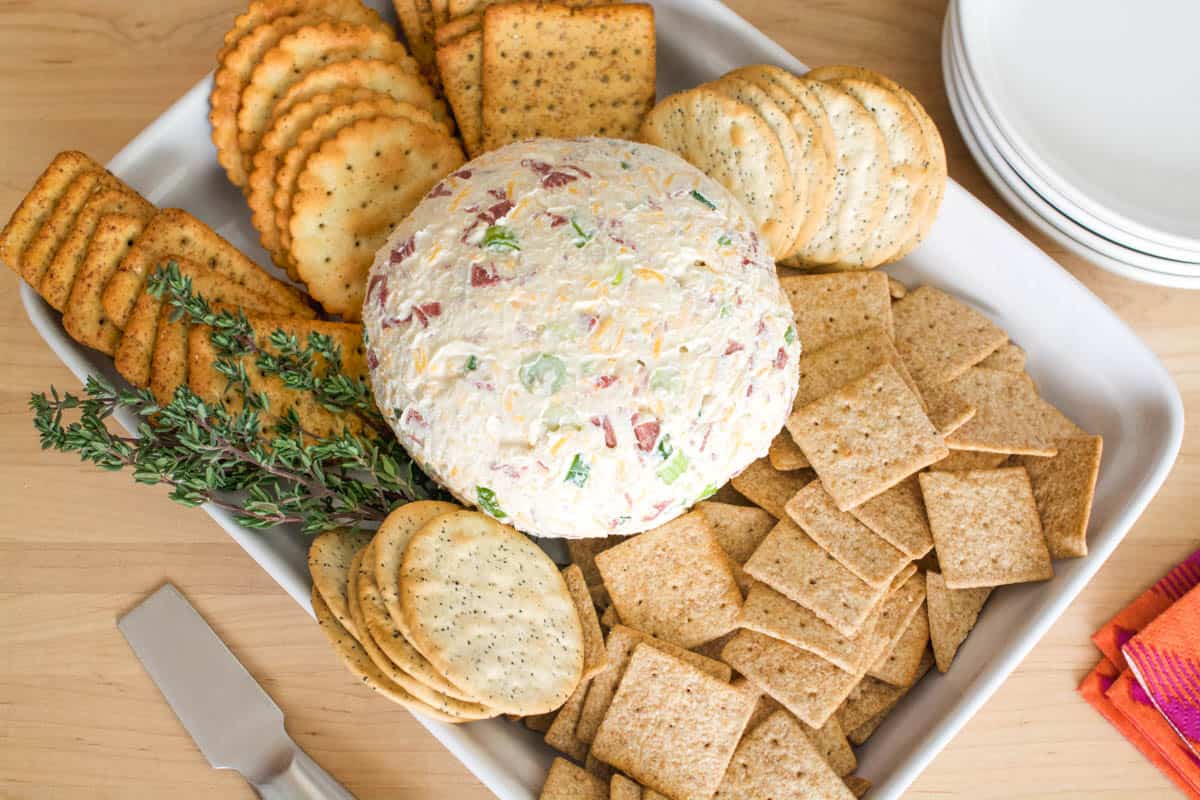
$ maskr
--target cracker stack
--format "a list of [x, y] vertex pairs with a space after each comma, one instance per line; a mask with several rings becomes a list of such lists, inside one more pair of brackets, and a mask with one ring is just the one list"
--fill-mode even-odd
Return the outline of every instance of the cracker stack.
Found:
[[608, 664], [557, 713], [524, 720], [565, 756], [552, 768], [541, 797], [853, 797], [867, 791], [854, 754], [927, 671], [947, 671], [995, 586], [1051, 578], [1052, 558], [1081, 556], [1102, 446], [1042, 399], [1024, 369], [1024, 352], [971, 307], [932, 287], [909, 289], [878, 272], [783, 277], [804, 349], [799, 366], [802, 377], [792, 416], [772, 451], [732, 480], [737, 493], [697, 505], [690, 514], [635, 537], [568, 543], [578, 574], [601, 604]]
[[[433, 45], [441, 81], [471, 157], [514, 141], [540, 136], [564, 138], [589, 135], [632, 139], [655, 98], [655, 43], [653, 9], [645, 4], [609, 5], [593, 0], [574, 0], [563, 4], [485, 0], [449, 0], [446, 18], [433, 20]], [[401, 20], [412, 16], [403, 0], [396, 0]], [[415, 31], [404, 25], [411, 43]]]
[[906, 90], [885, 77], [861, 68], [844, 66], [823, 67], [799, 77], [772, 65], [753, 65], [734, 70], [717, 81], [668, 97], [647, 116], [640, 132], [642, 140], [672, 150], [725, 185], [744, 202], [761, 227], [777, 259], [787, 266], [827, 271], [868, 269], [900, 259], [921, 241], [937, 215], [947, 176], [944, 148], [936, 127], [919, 102]]
[[244, 190], [264, 247], [293, 280], [302, 281], [326, 311], [350, 320], [359, 319], [366, 272], [392, 226], [405, 216], [439, 179], [464, 161], [447, 109], [430, 83], [432, 50], [415, 49], [423, 60], [414, 59], [375, 12], [356, 0], [277, 2], [255, 1], [227, 33], [214, 79], [210, 115], [219, 160], [232, 182]]

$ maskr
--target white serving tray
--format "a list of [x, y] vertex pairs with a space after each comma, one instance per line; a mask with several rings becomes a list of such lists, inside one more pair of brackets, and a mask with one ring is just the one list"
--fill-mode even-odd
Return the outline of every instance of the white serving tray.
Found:
[[[1183, 407], [1175, 384], [1152, 351], [1093, 294], [985, 206], [952, 181], [938, 219], [924, 245], [888, 271], [907, 284], [933, 283], [971, 302], [1000, 324], [1029, 353], [1029, 369], [1045, 395], [1086, 429], [1104, 435], [1105, 451], [1089, 534], [1089, 556], [1057, 563], [1053, 581], [998, 589], [947, 675], [926, 677], [860, 752], [860, 773], [876, 783], [871, 798], [897, 798], [928, 763], [998, 687], [1110, 555], [1159, 488], [1175, 460], [1183, 434]], [[261, 263], [270, 263], [258, 244], [244, 200], [219, 167], [209, 137], [206, 107], [211, 74], [188, 92], [119, 153], [108, 166], [157, 205], [185, 207]], [[705, 81], [743, 64], [772, 63], [800, 72], [806, 69], [798, 60], [716, 0], [656, 0], [660, 96]], [[501, 719], [455, 726], [418, 719], [482, 781], [503, 800], [530, 800], [537, 796], [552, 754], [536, 735]], [[222, 510], [205, 509], [310, 614], [306, 538], [290, 528], [258, 533], [240, 528]], [[110, 360], [71, 341], [62, 330], [59, 317], [27, 286], [21, 285], [22, 301], [34, 326], [58, 356], [82, 380], [89, 372], [115, 377]]]

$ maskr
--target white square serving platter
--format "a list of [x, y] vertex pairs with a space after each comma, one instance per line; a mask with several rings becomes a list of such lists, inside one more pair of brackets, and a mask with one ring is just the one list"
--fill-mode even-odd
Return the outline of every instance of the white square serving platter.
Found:
[[[1089, 534], [1089, 556], [1056, 563], [1056, 578], [1047, 582], [998, 589], [948, 674], [926, 677], [860, 752], [860, 773], [875, 783], [871, 798], [896, 798], [1006, 678], [1110, 555], [1167, 477], [1184, 433], [1182, 403], [1173, 381], [1156, 356], [1100, 300], [1020, 234], [952, 181], [939, 217], [925, 243], [889, 271], [906, 284], [934, 284], [974, 304], [1005, 329], [1029, 354], [1029, 369], [1045, 396], [1088, 430], [1104, 435], [1105, 451]], [[207, 121], [209, 74], [115, 156], [109, 167], [159, 206], [185, 207], [265, 266], [269, 261], [257, 242], [245, 201], [217, 164]], [[660, 96], [711, 79], [741, 64], [773, 63], [800, 73], [806, 69], [797, 59], [716, 0], [652, 0], [656, 10]], [[535, 799], [552, 755], [537, 735], [500, 719], [455, 726], [420, 721], [486, 785], [504, 800]], [[311, 612], [306, 557], [307, 538], [287, 527], [261, 533], [240, 528], [222, 510], [205, 509], [298, 603]], [[21, 285], [22, 300], [33, 326], [78, 378], [97, 373], [116, 379], [110, 360], [73, 342], [64, 334], [59, 317], [27, 286]], [[385, 12], [386, 2], [370, 3]]]

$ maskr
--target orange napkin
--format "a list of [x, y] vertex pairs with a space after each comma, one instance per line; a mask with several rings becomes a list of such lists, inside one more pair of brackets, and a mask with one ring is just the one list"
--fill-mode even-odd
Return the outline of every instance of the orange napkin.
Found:
[[1166, 720], [1158, 711], [1128, 669], [1109, 688], [1105, 696], [1116, 709], [1156, 750], [1166, 763], [1166, 767], [1157, 759], [1151, 759], [1191, 797], [1200, 799], [1200, 760], [1195, 757]]
[[1200, 583], [1200, 550], [1197, 550], [1115, 616], [1092, 636], [1092, 640], [1105, 656], [1119, 669], [1124, 670], [1127, 665], [1121, 649], [1132, 637], [1193, 588]]

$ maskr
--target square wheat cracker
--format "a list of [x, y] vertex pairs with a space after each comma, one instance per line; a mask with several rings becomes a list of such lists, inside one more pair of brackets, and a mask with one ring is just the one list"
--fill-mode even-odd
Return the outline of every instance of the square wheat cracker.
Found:
[[790, 433], [784, 428], [772, 441], [769, 448], [767, 459], [771, 467], [778, 471], [785, 472], [803, 469], [811, 466], [807, 459], [791, 437]]
[[[834, 715], [820, 728], [813, 728], [796, 719], [805, 734], [820, 753], [825, 762], [840, 776], [848, 775], [857, 768], [857, 759], [842, 728]], [[744, 678], [739, 678], [734, 681], [734, 685], [742, 685], [757, 696], [757, 704], [747, 724], [743, 738], [777, 712], [782, 711], [794, 720], [794, 716], [777, 701], [768, 694], [760, 693], [755, 686]]]
[[855, 796], [826, 761], [815, 745], [804, 735], [798, 722], [784, 711], [775, 713], [740, 742], [715, 796], [721, 800], [742, 800], [746, 798], [821, 798], [825, 800], [847, 800]]
[[878, 535], [849, 513], [838, 510], [833, 499], [819, 481], [813, 481], [791, 498], [784, 508], [790, 517], [819, 545], [861, 579], [873, 586], [887, 586], [912, 559]]
[[609, 800], [642, 800], [642, 789], [637, 783], [618, 773], [613, 775], [610, 780], [609, 789]]
[[588, 683], [583, 680], [559, 710], [545, 733], [544, 740], [548, 745], [578, 761], [583, 761], [589, 752], [588, 744], [577, 738], [576, 729], [588, 688]]
[[579, 613], [584, 643], [584, 664], [581, 682], [586, 681], [607, 668], [608, 664], [603, 634], [589, 588], [584, 580], [582, 571], [577, 565], [573, 564], [562, 570], [565, 582]]
[[679, 647], [618, 623], [609, 633], [606, 643], [609, 668], [597, 675], [591, 682], [576, 730], [576, 736], [586, 742], [592, 742], [603, 717], [622, 678], [633, 652], [638, 645], [645, 643], [696, 667], [720, 680], [727, 681], [731, 678], [731, 668], [720, 661]]
[[597, 555], [595, 561], [618, 615], [626, 624], [664, 640], [689, 648], [717, 638], [731, 630], [743, 600], [732, 571], [732, 565], [703, 513], [691, 512], [653, 530], [643, 533]]
[[976, 413], [976, 407], [968, 402], [952, 388], [952, 383], [924, 387], [921, 392], [930, 421], [944, 437], [966, 424]]
[[951, 450], [947, 457], [931, 465], [928, 469], [932, 471], [950, 471], [948, 472], [995, 469], [1006, 463], [1010, 457], [1005, 453], [994, 453], [983, 451]]
[[851, 693], [837, 713], [837, 717], [851, 742], [859, 746], [869, 737], [883, 720], [931, 667], [933, 663], [932, 655], [926, 650], [923, 655], [915, 678], [909, 686], [897, 687], [867, 676]]
[[920, 398], [921, 393], [895, 348], [887, 330], [877, 325], [860, 330], [849, 336], [828, 343], [816, 351], [804, 349], [799, 360], [800, 379], [798, 392], [793, 404], [793, 411], [823, 397], [884, 364], [891, 364], [911, 391]]
[[593, 755], [647, 786], [673, 797], [710, 797], [719, 785], [756, 702], [755, 696], [645, 644], [636, 647], [617, 692], [592, 744]]
[[804, 352], [815, 352], [830, 343], [871, 327], [880, 327], [891, 336], [893, 330], [892, 305], [889, 293], [887, 276], [880, 272], [843, 272], [823, 275], [798, 275], [781, 277], [780, 282], [792, 307], [798, 335]]
[[1011, 342], [1007, 342], [980, 362], [978, 366], [986, 368], [999, 369], [1020, 373], [1025, 371], [1026, 359], [1026, 354], [1024, 350]]
[[929, 643], [929, 622], [926, 610], [922, 606], [912, 617], [904, 631], [892, 648], [877, 660], [868, 671], [869, 676], [896, 686], [910, 686], [914, 680], [923, 655]]
[[651, 5], [631, 4], [574, 9], [530, 3], [492, 5], [484, 11], [482, 75], [484, 150], [535, 136], [568, 137], [593, 135], [635, 139], [644, 115], [654, 103], [656, 66], [654, 16]]
[[483, 31], [478, 29], [466, 33], [437, 47], [436, 59], [446, 97], [451, 106], [469, 157], [479, 156], [483, 149], [483, 92], [482, 81]]
[[1099, 435], [1055, 440], [1056, 455], [1049, 458], [1022, 456], [1016, 459], [1028, 472], [1047, 544], [1052, 558], [1069, 558], [1087, 556], [1086, 534], [1102, 456], [1102, 439]]
[[899, 640], [903, 635], [925, 599], [925, 582], [922, 576], [914, 573], [903, 584], [888, 595], [881, 605], [875, 630], [877, 649], [867, 655], [861, 672], [865, 673], [877, 660], [893, 650]]
[[774, 526], [776, 521], [768, 512], [753, 506], [741, 506], [713, 501], [706, 501], [696, 505], [694, 509], [703, 515], [711, 527], [720, 545], [732, 562], [734, 578], [742, 592], [746, 592], [753, 581], [744, 571], [742, 566]]
[[579, 566], [587, 584], [590, 586], [601, 583], [601, 576], [595, 565], [595, 555], [631, 537], [619, 535], [611, 535], [604, 537], [596, 537], [581, 539], [571, 539], [566, 542], [569, 555], [571, 562]]
[[872, 787], [872, 782], [868, 779], [854, 775], [848, 775], [844, 779], [847, 788], [851, 791], [855, 798], [863, 798]]
[[746, 498], [778, 519], [786, 518], [784, 507], [788, 499], [813, 479], [814, 473], [810, 470], [782, 472], [771, 466], [768, 459], [760, 458], [749, 465], [731, 481], [733, 487]]
[[850, 510], [851, 514], [867, 527], [912, 559], [921, 558], [933, 548], [933, 542], [919, 485], [915, 475], [904, 480], [877, 496]]
[[583, 769], [560, 757], [556, 757], [551, 765], [538, 800], [608, 800], [608, 787], [603, 781]]
[[979, 312], [948, 294], [930, 286], [922, 286], [895, 303], [892, 311], [894, 320], [896, 346], [920, 386], [932, 386], [952, 380], [983, 359], [1007, 341], [1007, 334]]
[[786, 426], [808, 458], [825, 488], [834, 499], [839, 510], [846, 511], [879, 494], [921, 469], [948, 455], [943, 439], [930, 422], [918, 400], [891, 365], [884, 365], [793, 413]]
[[854, 638], [885, 594], [888, 587], [873, 587], [864, 582], [825, 551], [791, 520], [781, 520], [772, 530], [744, 566], [747, 573], [802, 606], [809, 609], [845, 636]]
[[945, 438], [952, 449], [983, 451], [1042, 456], [1055, 455], [1054, 439], [1083, 435], [1083, 431], [1039, 395], [1032, 379], [1027, 374], [975, 367], [953, 381], [949, 386], [976, 408], [976, 414]]
[[938, 670], [944, 673], [949, 669], [958, 649], [974, 626], [981, 610], [992, 590], [988, 587], [969, 589], [949, 589], [940, 573], [931, 571], [926, 573], [927, 607], [931, 645]]
[[981, 587], [1050, 579], [1053, 571], [1027, 471], [1022, 467], [983, 471], [922, 473], [919, 477], [943, 577], [948, 587], [956, 589]]
[[821, 728], [860, 680], [862, 674], [845, 672], [819, 656], [796, 648], [780, 640], [750, 630], [741, 630], [726, 646], [722, 654], [723, 660], [760, 689], [771, 696], [802, 721], [814, 728]]

